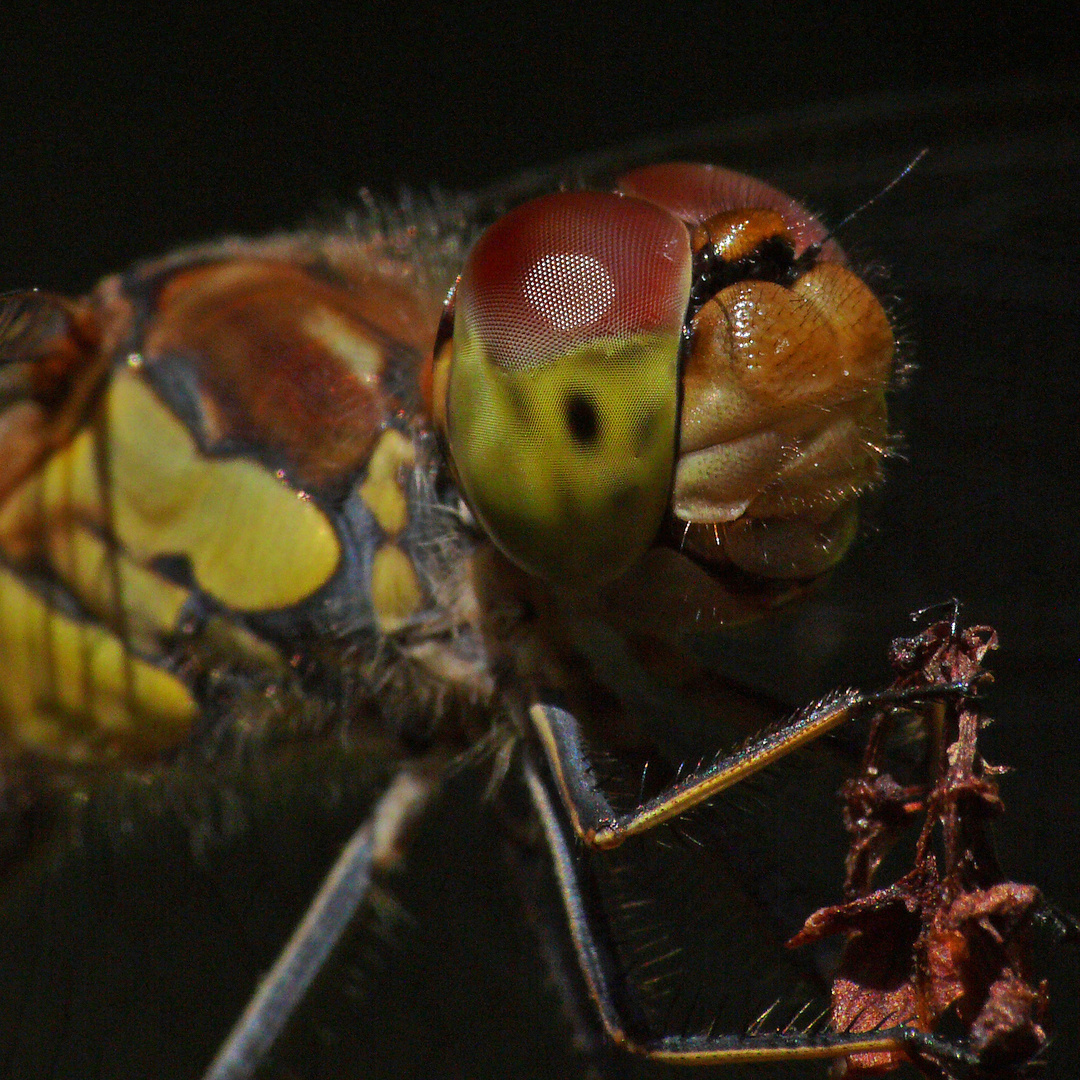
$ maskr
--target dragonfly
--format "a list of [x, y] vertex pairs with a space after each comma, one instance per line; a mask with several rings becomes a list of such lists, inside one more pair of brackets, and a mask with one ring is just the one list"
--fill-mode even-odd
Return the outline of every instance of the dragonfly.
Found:
[[[339, 626], [362, 624], [366, 613], [349, 610], [350, 597], [334, 597], [321, 610], [302, 612], [303, 634], [298, 636], [305, 647], [294, 645], [293, 655], [275, 656], [266, 643], [278, 643], [293, 632], [272, 618], [247, 620], [240, 625], [222, 625], [221, 611], [244, 604], [205, 605], [201, 611], [188, 595], [180, 605], [184, 619], [182, 634], [206, 634], [205, 641], [213, 640], [213, 650], [201, 646], [186, 667], [182, 663], [175, 666], [185, 675], [170, 684], [174, 707], [153, 729], [138, 729], [135, 747], [124, 745], [123, 731], [126, 726], [123, 711], [143, 679], [151, 680], [160, 669], [146, 670], [145, 657], [153, 651], [145, 646], [153, 638], [153, 626], [125, 625], [117, 635], [123, 646], [117, 653], [116, 672], [123, 691], [102, 707], [109, 714], [109, 721], [122, 734], [108, 752], [119, 758], [132, 754], [150, 756], [163, 752], [168, 754], [171, 725], [183, 724], [192, 715], [195, 723], [208, 725], [199, 731], [198, 747], [210, 757], [214, 794], [208, 796], [200, 781], [191, 777], [198, 762], [186, 761], [182, 782], [170, 774], [161, 777], [152, 771], [131, 773], [112, 796], [120, 805], [112, 810], [113, 828], [123, 835], [130, 811], [124, 808], [138, 789], [140, 797], [158, 801], [169, 809], [162, 820], [190, 815], [200, 821], [199, 827], [211, 835], [205, 842], [210, 854], [203, 853], [203, 861], [213, 861], [215, 845], [222, 844], [232, 831], [249, 832], [253, 811], [242, 806], [232, 811], [236, 820], [229, 820], [229, 800], [220, 794], [218, 780], [223, 760], [230, 765], [238, 760], [236, 776], [230, 779], [233, 792], [242, 792], [247, 776], [254, 774], [262, 777], [254, 782], [262, 791], [262, 799], [288, 801], [289, 793], [283, 788], [305, 765], [290, 760], [290, 746], [299, 731], [306, 740], [315, 735], [320, 749], [314, 756], [322, 776], [335, 776], [342, 787], [363, 788], [367, 783], [374, 787], [385, 784], [403, 759], [415, 760], [415, 749], [403, 752], [401, 747], [423, 747], [431, 732], [424, 729], [423, 711], [416, 706], [422, 694], [432, 692], [424, 688], [423, 662], [425, 661], [422, 648], [411, 657], [412, 665], [378, 654], [374, 659], [331, 652], [330, 658], [308, 653], [308, 641], [324, 645], [330, 638], [339, 640], [348, 636], [318, 623], [319, 618], [340, 620]], [[378, 347], [394, 356], [395, 371], [407, 365], [421, 368], [431, 352], [430, 372], [417, 381], [426, 381], [429, 405], [419, 406], [415, 399], [409, 400], [410, 387], [391, 387], [396, 392], [401, 390], [404, 408], [391, 411], [398, 423], [387, 422], [381, 430], [386, 437], [380, 450], [370, 451], [369, 447], [351, 451], [366, 464], [366, 480], [382, 477], [382, 494], [374, 492], [364, 504], [384, 540], [392, 535], [401, 541], [396, 549], [411, 556], [415, 571], [416, 559], [430, 559], [429, 565], [454, 568], [464, 561], [460, 537], [453, 543], [446, 539], [452, 527], [467, 528], [466, 539], [475, 535], [474, 521], [482, 521], [497, 537], [498, 548], [485, 548], [487, 558], [499, 567], [499, 602], [519, 611], [540, 609], [540, 614], [533, 617], [560, 621], [560, 612], [543, 610], [533, 581], [580, 572], [580, 567], [568, 566], [564, 560], [553, 567], [535, 564], [536, 551], [522, 552], [514, 548], [515, 536], [521, 532], [530, 540], [536, 537], [539, 528], [535, 523], [523, 530], [499, 516], [505, 512], [485, 501], [484, 493], [470, 489], [469, 466], [453, 452], [460, 426], [468, 423], [469, 412], [454, 413], [453, 394], [438, 387], [454, 389], [453, 376], [448, 373], [447, 348], [453, 353], [459, 347], [454, 335], [446, 332], [447, 325], [456, 324], [459, 312], [476, 303], [469, 282], [483, 276], [482, 247], [476, 263], [469, 263], [455, 295], [451, 318], [443, 314], [443, 296], [459, 270], [467, 250], [475, 250], [471, 231], [448, 229], [441, 225], [426, 236], [414, 221], [402, 234], [393, 232], [394, 222], [381, 222], [378, 229], [347, 236], [340, 259], [361, 258], [363, 266], [389, 266], [388, 281], [376, 275], [376, 289], [387, 286], [387, 294], [378, 305], [379, 312], [392, 311], [397, 320], [391, 332], [373, 333], [374, 344], [368, 335], [357, 338], [355, 326], [376, 322], [369, 314], [337, 311], [337, 319], [326, 317], [324, 309], [313, 335], [320, 345], [348, 353], [352, 362], [368, 363]], [[158, 327], [167, 344], [162, 346], [136, 335], [140, 348], [126, 352], [123, 365], [107, 372], [87, 372], [90, 387], [63, 385], [62, 399], [72, 410], [65, 418], [70, 427], [57, 436], [57, 443], [73, 445], [75, 430], [86, 434], [90, 462], [95, 465], [103, 452], [101, 445], [95, 445], [93, 424], [86, 424], [88, 414], [79, 410], [98, 400], [103, 377], [108, 383], [111, 396], [126, 380], [137, 396], [141, 386], [165, 387], [161, 392], [169, 392], [170, 415], [154, 430], [154, 437], [145, 441], [140, 431], [132, 440], [150, 450], [159, 442], [163, 444], [178, 435], [181, 449], [169, 455], [170, 463], [199, 459], [199, 450], [213, 465], [228, 465], [234, 457], [244, 459], [245, 455], [235, 453], [236, 444], [264, 463], [274, 464], [287, 460], [285, 445], [289, 432], [280, 429], [272, 435], [278, 440], [272, 453], [268, 451], [270, 428], [260, 431], [258, 437], [244, 437], [231, 428], [228, 414], [234, 403], [224, 393], [210, 410], [220, 441], [212, 455], [201, 442], [208, 438], [205, 428], [185, 444], [184, 426], [170, 423], [177, 416], [189, 421], [197, 405], [193, 398], [197, 388], [192, 386], [190, 371], [185, 373], [182, 363], [173, 372], [160, 371], [150, 380], [147, 371], [161, 354], [168, 354], [168, 320], [161, 319]], [[289, 268], [310, 261], [321, 273], [312, 273], [311, 289], [328, 288], [324, 277], [333, 281], [336, 255], [331, 256], [325, 238], [273, 241], [261, 246], [223, 245], [180, 255], [140, 269], [127, 280], [101, 286], [110, 303], [136, 305], [136, 300], [144, 305], [144, 310], [157, 313], [169, 294], [178, 295], [181, 313], [197, 325], [202, 296], [213, 296], [218, 290], [236, 286], [242, 304], [246, 288], [252, 284], [214, 276], [224, 267], [228, 272], [244, 264], [244, 260], [259, 262], [275, 260]], [[788, 592], [834, 563], [850, 539], [850, 524], [822, 542], [821, 533], [815, 532], [815, 543], [811, 546], [815, 557], [824, 552], [824, 565], [797, 565], [786, 576], [771, 579], [769, 588], [755, 596], [752, 590], [736, 592], [734, 601], [710, 591], [710, 601], [705, 603], [695, 597], [689, 606], [683, 604], [674, 617], [685, 619], [691, 616], [721, 625], [745, 614], [745, 606], [774, 607]], [[424, 488], [424, 498], [404, 499], [409, 510], [421, 507], [439, 518], [439, 526], [436, 532], [409, 520], [396, 533], [384, 527], [383, 519], [390, 521], [396, 511], [400, 515], [401, 494], [396, 477], [412, 469], [416, 473], [414, 462], [410, 460], [409, 440], [401, 436], [411, 432], [406, 418], [421, 407], [426, 414], [435, 413], [435, 432], [425, 432], [435, 454], [449, 446], [455, 469], [449, 480], [436, 470]], [[271, 561], [282, 553], [288, 557], [282, 583], [304, 596], [300, 572], [318, 575], [318, 552], [298, 556], [297, 548], [304, 529], [288, 536], [279, 535], [294, 510], [300, 517], [315, 517], [321, 499], [341, 500], [337, 492], [333, 498], [320, 492], [320, 498], [304, 498], [299, 493], [308, 494], [304, 485], [295, 484], [289, 495], [289, 504], [276, 504], [273, 512], [266, 513], [275, 520], [268, 544], [261, 552]], [[94, 334], [93, 326], [82, 323], [84, 312], [76, 306], [49, 301], [32, 313], [34, 321], [31, 327], [35, 340], [80, 341]], [[376, 568], [372, 565], [367, 589], [360, 590], [364, 598], [389, 595], [388, 607], [378, 609], [384, 637], [408, 631], [409, 623], [421, 609], [416, 607], [418, 588], [402, 584], [392, 576], [393, 587], [382, 592], [376, 585]], [[393, 717], [391, 748], [381, 735], [379, 724], [367, 724], [375, 729], [375, 736], [357, 721], [346, 739], [338, 714], [342, 703], [357, 701], [357, 686], [379, 685], [379, 705]], [[78, 720], [76, 730], [85, 733], [89, 713], [105, 700], [106, 682], [92, 670], [81, 680], [71, 679], [74, 692], [85, 696], [67, 703], [62, 711]], [[463, 701], [453, 703], [453, 708], [461, 713], [459, 738], [463, 744], [476, 741], [471, 725], [479, 724], [485, 736], [490, 729], [472, 713], [488, 713], [490, 688], [481, 682], [468, 686]], [[275, 298], [266, 313], [259, 318], [257, 326], [272, 326], [274, 317], [283, 321], [279, 325], [289, 327], [286, 317], [276, 314], [288, 308], [289, 297], [296, 295], [297, 282], [289, 281], [275, 286], [271, 281], [254, 289], [255, 296], [266, 295]], [[439, 628], [451, 644], [450, 656], [444, 655], [437, 662], [445, 664], [451, 661], [460, 666], [454, 670], [469, 669], [471, 643], [466, 639], [467, 612], [461, 622]], [[557, 724], [564, 715], [575, 715], [577, 711], [548, 707], [539, 717], [525, 705], [524, 710], [534, 724], [541, 743], [556, 744], [567, 732]], [[329, 394], [340, 414], [365, 437], [374, 425], [356, 424], [364, 408], [359, 396], [345, 387]], [[572, 428], [583, 438], [596, 426], [596, 415], [591, 413], [589, 393], [577, 393], [568, 410]], [[30, 809], [22, 820], [22, 832], [14, 843], [32, 847], [38, 804], [31, 798], [37, 779], [32, 768], [22, 780], [29, 792], [25, 796]], [[867, 436], [865, 427], [857, 445], [871, 449], [864, 464], [872, 475], [876, 469], [883, 437], [880, 427], [876, 427], [878, 413], [872, 410], [866, 423], [871, 424], [872, 436]], [[516, 663], [525, 661], [539, 665], [537, 673], [525, 668], [513, 672], [513, 687], [528, 686], [529, 678], [537, 679], [546, 670], [543, 657], [529, 656], [527, 649], [511, 651]], [[584, 572], [588, 578], [619, 574], [624, 567], [606, 564], [615, 557], [608, 548], [589, 560]], [[590, 649], [593, 668], [600, 668], [606, 660], [603, 650], [611, 648], [610, 639], [574, 641], [575, 649]], [[875, 399], [887, 377], [880, 370], [869, 380], [870, 390], [862, 385], [851, 397], [865, 407]], [[84, 758], [92, 755], [85, 743], [66, 746], [62, 752], [72, 758], [70, 776], [79, 777]], [[715, 528], [691, 536], [688, 543], [700, 545], [699, 557], [718, 546]], [[831, 510], [844, 501], [840, 493], [863, 486], [863, 482], [848, 479], [828, 493], [825, 501]], [[154, 566], [160, 570], [164, 565], [166, 582], [173, 584], [193, 574], [200, 581], [197, 571], [160, 562]], [[591, 621], [599, 622], [596, 611], [581, 608], [576, 598], [572, 622], [580, 633]], [[246, 570], [256, 548], [251, 536], [235, 538], [239, 555], [232, 558], [246, 563]], [[538, 758], [534, 773], [537, 776], [548, 766], [567, 757], [565, 745]], [[688, 531], [683, 526], [665, 550], [685, 559]], [[147, 425], [154, 415], [150, 403], [135, 401], [131, 415], [138, 417], [137, 428]], [[242, 591], [250, 586], [273, 587], [272, 575], [263, 575], [252, 583], [245, 572], [233, 580]], [[110, 579], [109, 589], [123, 593], [128, 567], [114, 568], [105, 577]], [[75, 779], [68, 792], [73, 802], [97, 808], [95, 799], [87, 795]], [[658, 530], [665, 528], [666, 507], [652, 508], [653, 523], [646, 531], [650, 542]], [[626, 537], [621, 529], [615, 531], [615, 542], [639, 545], [624, 557], [634, 563], [641, 555], [640, 545], [647, 542]], [[527, 208], [561, 206], [582, 198], [576, 193], [555, 197], [556, 202], [528, 203]], [[207, 330], [213, 343], [228, 341], [228, 319]], [[228, 558], [220, 558], [220, 535], [205, 556], [206, 565], [228, 564]], [[636, 616], [634, 602], [627, 603], [623, 593], [619, 621]], [[189, 686], [197, 686], [202, 697], [194, 709], [184, 699]], [[282, 602], [268, 604], [262, 599], [248, 606], [247, 611], [285, 608]], [[49, 617], [52, 625], [63, 624], [65, 609], [49, 607]], [[33, 580], [28, 572], [12, 576], [16, 587], [29, 588]], [[276, 405], [285, 390], [279, 384], [266, 393], [266, 401]], [[216, 804], [217, 825], [207, 824], [204, 802]], [[305, 481], [307, 487], [317, 487], [334, 481], [311, 474]], [[559, 689], [571, 699], [582, 691], [567, 677], [567, 685]], [[278, 478], [268, 487], [268, 499], [287, 490]], [[573, 793], [566, 795], [565, 790], [541, 805], [553, 805], [563, 793], [567, 806], [575, 808]], [[572, 562], [580, 556], [580, 545], [572, 544], [562, 557]], [[42, 497], [40, 489], [33, 505], [34, 521], [41, 521]], [[804, 247], [811, 248], [825, 241], [824, 231], [814, 233]], [[497, 759], [510, 751], [506, 743], [493, 745], [490, 751]], [[225, 703], [215, 723], [207, 720], [214, 713], [208, 702]], [[423, 770], [417, 771], [410, 779], [420, 789], [426, 788]], [[150, 614], [150, 605], [135, 604], [132, 614], [140, 617]], [[353, 792], [338, 796], [335, 813], [357, 794]], [[638, 752], [638, 746], [618, 746], [623, 755], [631, 759]], [[40, 461], [34, 461], [23, 472], [34, 476], [40, 475]], [[464, 488], [470, 497], [465, 505], [450, 493]], [[193, 548], [187, 562], [196, 566], [204, 557]], [[791, 260], [796, 261], [804, 253], [799, 250], [800, 239], [793, 242]], [[516, 618], [504, 614], [506, 632], [513, 633]], [[646, 187], [650, 174], [628, 174]], [[592, 525], [577, 528], [577, 536], [596, 532]], [[111, 505], [104, 519], [117, 521], [116, 507]], [[332, 442], [336, 453], [342, 441], [330, 436], [320, 449]], [[721, 693], [711, 682], [708, 685], [710, 701]], [[237, 495], [226, 495], [224, 502], [231, 505], [240, 501]], [[749, 709], [753, 704], [751, 694], [738, 702]], [[50, 685], [57, 686], [63, 681], [46, 672]], [[454, 206], [448, 210], [451, 217], [467, 215]], [[841, 459], [849, 468], [852, 461], [850, 448]], [[240, 898], [232, 896], [221, 907], [235, 906]], [[160, 489], [166, 495], [179, 490], [179, 485]], [[253, 351], [249, 342], [241, 349], [246, 358]], [[609, 684], [601, 690], [610, 699], [614, 692]], [[154, 707], [160, 701], [152, 692], [147, 700]], [[55, 598], [38, 588], [38, 595], [51, 601]], [[315, 247], [315, 257], [297, 253]], [[746, 575], [762, 568], [759, 566], [738, 571]], [[199, 662], [212, 658], [203, 670], [196, 670]], [[370, 669], [372, 663], [383, 664], [373, 676]], [[125, 407], [117, 395], [118, 418]], [[66, 528], [60, 530], [62, 542], [70, 538]], [[507, 444], [496, 439], [495, 454]], [[415, 795], [418, 803], [427, 795], [426, 789]], [[607, 708], [618, 711], [620, 704], [616, 699]], [[55, 730], [35, 737], [55, 738]], [[236, 481], [248, 493], [247, 480]], [[504, 548], [513, 552], [508, 560], [501, 552]], [[401, 565], [410, 565], [396, 556], [389, 556]], [[419, 716], [420, 728], [408, 728]], [[430, 544], [432, 535], [440, 537], [439, 544]], [[132, 642], [142, 642], [143, 649], [132, 648]], [[251, 731], [250, 724], [262, 725], [261, 730]], [[118, 861], [125, 861], [121, 843]], [[730, 712], [731, 698], [722, 701]], [[106, 428], [111, 434], [116, 430], [112, 422]], [[788, 554], [799, 546], [781, 548]], [[422, 288], [415, 285], [416, 277], [423, 280]], [[606, 581], [599, 582], [601, 588], [611, 588]], [[320, 374], [320, 390], [327, 389]], [[586, 260], [577, 259], [578, 264], [592, 265]], [[669, 557], [650, 554], [652, 560]], [[21, 797], [23, 793], [16, 787], [14, 796]], [[473, 445], [474, 439], [465, 440], [466, 447]], [[101, 652], [108, 652], [107, 644], [101, 644]], [[13, 463], [11, 471], [15, 473], [19, 463]], [[28, 736], [24, 731], [19, 732], [20, 739]], [[645, 206], [657, 206], [645, 199]], [[675, 335], [681, 341], [681, 327]], [[29, 875], [31, 885], [39, 884]], [[649, 515], [639, 511], [634, 517]], [[776, 579], [784, 584], [777, 589]], [[442, 318], [443, 330], [437, 329]], [[328, 420], [322, 426], [331, 428]], [[580, 265], [573, 266], [579, 273]], [[92, 771], [94, 762], [87, 766]]]

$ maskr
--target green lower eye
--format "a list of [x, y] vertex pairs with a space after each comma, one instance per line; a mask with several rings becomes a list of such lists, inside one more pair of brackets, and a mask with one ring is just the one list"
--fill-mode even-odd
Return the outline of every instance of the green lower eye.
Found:
[[679, 352], [690, 274], [689, 242], [685, 227], [667, 212], [640, 200], [595, 193], [572, 193], [536, 200], [501, 219], [474, 248], [457, 289], [451, 363], [446, 395], [446, 425], [451, 454], [469, 504], [498, 547], [526, 570], [562, 584], [583, 588], [616, 578], [641, 556], [655, 538], [668, 504], [676, 450]]
[[655, 537], [669, 497], [676, 433], [677, 349], [655, 336], [623, 343], [610, 351], [595, 349], [568, 354], [540, 370], [512, 373], [493, 369], [475, 349], [466, 348], [456, 355], [449, 388], [451, 447], [467, 498], [485, 528], [504, 551], [532, 573], [572, 585], [589, 585], [614, 577], [639, 557]]

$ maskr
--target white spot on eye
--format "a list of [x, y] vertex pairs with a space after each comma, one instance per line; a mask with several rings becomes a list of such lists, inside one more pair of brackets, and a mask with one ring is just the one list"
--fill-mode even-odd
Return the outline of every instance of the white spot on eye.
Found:
[[559, 330], [568, 330], [593, 323], [607, 312], [615, 298], [616, 291], [614, 281], [607, 267], [592, 255], [566, 252], [544, 256], [529, 269], [524, 282], [524, 294], [536, 311]]

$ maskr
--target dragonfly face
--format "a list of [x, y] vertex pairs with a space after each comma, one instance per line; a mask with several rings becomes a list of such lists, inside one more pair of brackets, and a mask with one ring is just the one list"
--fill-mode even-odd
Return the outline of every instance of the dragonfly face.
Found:
[[454, 299], [452, 331], [437, 345], [432, 406], [468, 500], [500, 548], [527, 569], [559, 583], [584, 586], [617, 579], [652, 546], [667, 511], [683, 527], [682, 550], [770, 578], [807, 578], [826, 570], [845, 550], [853, 496], [877, 475], [885, 434], [883, 395], [891, 368], [893, 338], [881, 305], [847, 268], [836, 244], [823, 252], [824, 230], [804, 209], [762, 183], [707, 165], [644, 168], [619, 179], [616, 194], [566, 193], [525, 205], [490, 229], [470, 254]]
[[[809, 216], [797, 219], [810, 238], [773, 219], [733, 220], [728, 204], [699, 215], [737, 254], [714, 262], [763, 261], [761, 243], [779, 237], [791, 250], [758, 276], [742, 272], [692, 301], [692, 236], [673, 198], [658, 203], [648, 170], [611, 206], [632, 205], [684, 242], [667, 314], [643, 325], [636, 313], [613, 334], [622, 346], [647, 336], [668, 403], [628, 417], [651, 492], [633, 505], [634, 537], [607, 505], [571, 514], [549, 526], [556, 545], [521, 549], [543, 531], [544, 478], [560, 477], [559, 494], [607, 469], [599, 447], [627, 409], [589, 381], [594, 354], [608, 367], [623, 362], [579, 307], [547, 315], [555, 350], [586, 355], [583, 363], [529, 400], [539, 380], [513, 383], [548, 359], [497, 360], [507, 336], [520, 335], [520, 314], [488, 311], [483, 240], [457, 288], [450, 333], [436, 334], [449, 260], [391, 259], [379, 236], [342, 248], [323, 238], [205, 249], [105, 282], [96, 295], [97, 321], [80, 306], [53, 305], [31, 340], [41, 355], [79, 355], [65, 371], [62, 411], [31, 418], [34, 453], [12, 477], [5, 505], [9, 596], [16, 636], [5, 651], [9, 758], [29, 789], [54, 773], [40, 762], [62, 760], [64, 783], [80, 785], [103, 765], [129, 761], [154, 778], [160, 756], [210, 759], [210, 775], [253, 748], [264, 776], [285, 775], [295, 741], [313, 741], [328, 759], [346, 730], [348, 766], [363, 760], [364, 782], [376, 791], [400, 763], [434, 747], [452, 753], [487, 730], [493, 700], [504, 722], [553, 685], [626, 761], [653, 760], [655, 736], [626, 728], [627, 702], [668, 684], [620, 697], [609, 627], [681, 637], [669, 613], [691, 609], [713, 626], [768, 606], [838, 560], [852, 537], [849, 496], [874, 477], [884, 442], [883, 392], [893, 343], [881, 309], [832, 252], [797, 262], [822, 236]], [[502, 389], [480, 390], [528, 421], [532, 447], [568, 446], [566, 457], [514, 468], [541, 508], [522, 525], [520, 494], [500, 503], [502, 484], [468, 457], [485, 439], [496, 464], [518, 444], [503, 430], [475, 431], [500, 411], [471, 405], [479, 377], [454, 375], [460, 352], [481, 367], [495, 354]], [[754, 336], [777, 323], [810, 326], [811, 356], [829, 360], [803, 371], [804, 412], [788, 412], [792, 390], [759, 362], [765, 347], [792, 365], [786, 342]], [[446, 446], [474, 514], [513, 561], [542, 576], [522, 574], [461, 523], [461, 507], [444, 471], [439, 444]], [[842, 284], [824, 286], [825, 306], [801, 300], [801, 314], [761, 321], [822, 267]], [[420, 405], [421, 365], [436, 340], [427, 410]], [[593, 253], [577, 247], [569, 264], [616, 273]], [[525, 262], [567, 272], [562, 246]], [[659, 535], [665, 541], [641, 569], [626, 569]], [[578, 539], [599, 533], [607, 542], [580, 559]], [[862, 345], [833, 347], [853, 324], [865, 335]], [[685, 374], [678, 422], [671, 387], [681, 364]], [[516, 212], [546, 225], [548, 202]], [[685, 690], [694, 703], [719, 691], [708, 683]], [[857, 312], [836, 326], [837, 294]], [[746, 900], [755, 911], [781, 906], [758, 894]], [[684, 342], [680, 322], [690, 305], [695, 325]], [[567, 591], [537, 583], [545, 575], [576, 587]], [[670, 592], [643, 611], [659, 580]], [[578, 444], [588, 444], [584, 465], [573, 464]], [[605, 568], [604, 553], [626, 548]], [[778, 496], [777, 474], [792, 483]]]

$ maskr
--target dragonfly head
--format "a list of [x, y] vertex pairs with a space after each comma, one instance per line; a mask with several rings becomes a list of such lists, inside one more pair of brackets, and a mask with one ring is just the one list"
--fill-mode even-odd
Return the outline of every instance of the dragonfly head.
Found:
[[777, 579], [814, 578], [840, 559], [854, 535], [856, 495], [877, 477], [887, 435], [884, 396], [893, 357], [892, 329], [880, 304], [810, 212], [766, 184], [726, 170], [696, 164], [644, 168], [623, 178], [616, 193], [564, 192], [528, 202], [497, 221], [475, 245], [447, 307], [429, 375], [430, 406], [464, 496], [495, 544], [527, 571], [560, 584], [589, 588], [621, 577], [657, 541], [674, 543], [701, 564]]

